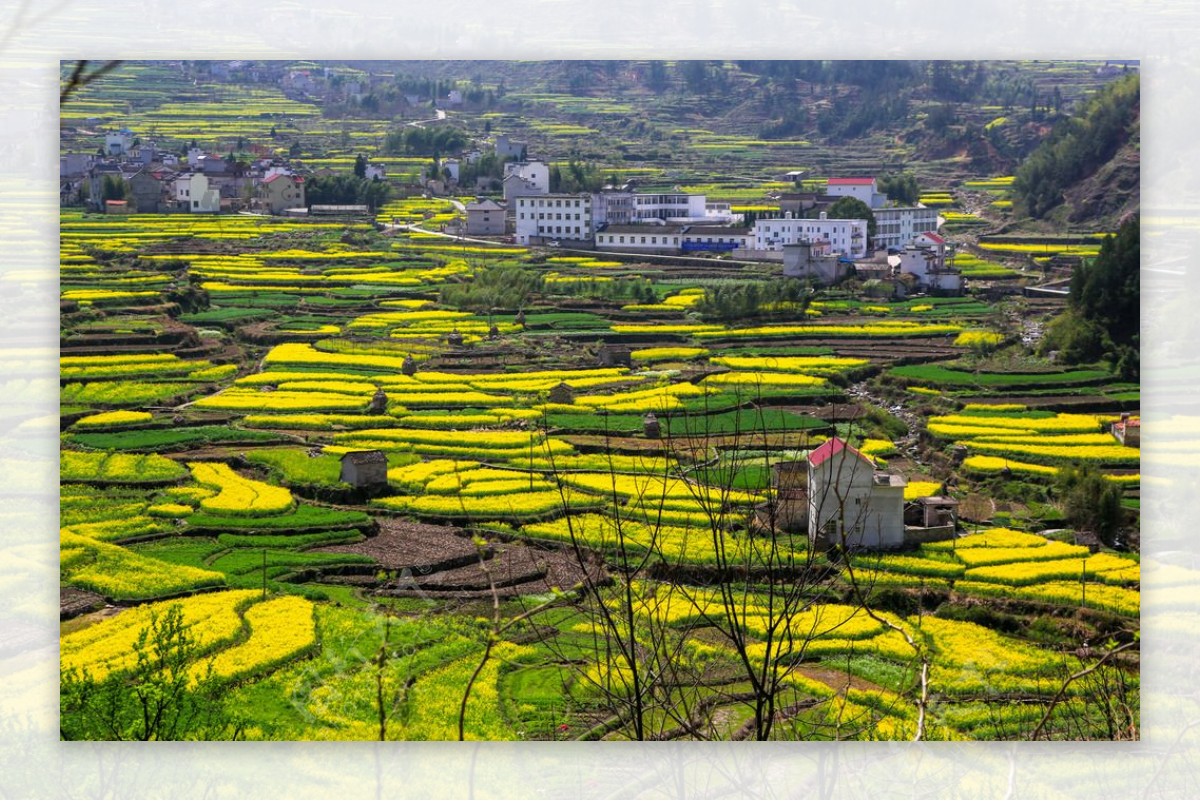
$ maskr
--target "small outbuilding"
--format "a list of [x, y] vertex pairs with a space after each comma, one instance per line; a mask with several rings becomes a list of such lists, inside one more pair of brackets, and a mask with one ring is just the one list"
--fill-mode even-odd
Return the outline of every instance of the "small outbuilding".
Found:
[[599, 350], [597, 356], [599, 365], [603, 367], [616, 367], [621, 366], [628, 367], [632, 367], [632, 351], [630, 348], [616, 345], [604, 345]]
[[341, 457], [341, 466], [340, 481], [356, 488], [376, 486], [387, 483], [387, 476], [388, 464], [386, 455], [380, 450], [348, 452]]
[[1140, 417], [1135, 417], [1123, 412], [1119, 421], [1111, 424], [1111, 434], [1123, 445], [1129, 447], [1140, 447]]
[[388, 396], [381, 387], [374, 394], [368, 406], [367, 411], [368, 414], [379, 415], [386, 413], [388, 401]]
[[548, 398], [551, 403], [572, 405], [575, 401], [575, 392], [573, 388], [564, 382], [561, 382], [549, 390]]

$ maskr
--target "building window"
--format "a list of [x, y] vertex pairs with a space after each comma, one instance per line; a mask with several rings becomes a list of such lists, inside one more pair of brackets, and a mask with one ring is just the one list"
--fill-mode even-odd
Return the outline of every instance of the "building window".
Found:
[[619, 237], [619, 240], [622, 245], [623, 244], [625, 243], [625, 238], [623, 235]]

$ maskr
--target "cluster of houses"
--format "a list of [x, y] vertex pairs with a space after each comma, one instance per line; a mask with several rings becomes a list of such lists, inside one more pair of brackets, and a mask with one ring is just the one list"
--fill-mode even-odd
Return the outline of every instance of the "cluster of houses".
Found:
[[[186, 212], [207, 214], [252, 209], [278, 214], [305, 207], [305, 177], [284, 160], [264, 155], [247, 164], [191, 147], [185, 155], [158, 149], [153, 143], [137, 142], [130, 131], [124, 130], [105, 136], [104, 155], [80, 153], [66, 154], [60, 158], [60, 199], [66, 204], [81, 198], [89, 209], [112, 214]], [[122, 186], [122, 197], [109, 197], [112, 184]]]
[[[782, 261], [784, 274], [830, 284], [855, 273], [885, 288], [888, 294], [910, 290], [955, 294], [963, 289], [962, 274], [953, 267], [953, 249], [937, 232], [940, 222], [936, 208], [890, 204], [874, 178], [831, 178], [824, 192], [782, 194], [778, 213], [757, 218], [751, 226], [742, 225], [727, 203], [707, 202], [705, 195], [676, 192], [640, 192], [628, 187], [591, 193], [550, 193], [549, 166], [537, 160], [505, 163], [504, 202], [482, 197], [466, 206], [465, 233], [469, 236], [512, 235], [518, 244], [555, 246], [630, 254], [663, 255], [726, 253], [739, 260]], [[869, 239], [866, 220], [829, 218], [828, 209], [842, 197], [857, 198], [873, 210], [877, 232]]]

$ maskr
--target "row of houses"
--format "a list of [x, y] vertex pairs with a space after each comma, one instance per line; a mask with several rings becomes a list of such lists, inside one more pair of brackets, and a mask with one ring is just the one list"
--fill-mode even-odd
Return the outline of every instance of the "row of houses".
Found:
[[[778, 215], [758, 218], [751, 227], [737, 227], [729, 203], [709, 203], [703, 194], [671, 193], [608, 189], [595, 193], [567, 194], [549, 192], [549, 168], [545, 163], [536, 161], [505, 164], [504, 205], [485, 199], [467, 206], [467, 235], [497, 235], [513, 232], [518, 243], [528, 245], [552, 243], [593, 244], [598, 249], [659, 253], [701, 250], [738, 252], [742, 257], [781, 260], [784, 247], [804, 243], [821, 243], [850, 260], [866, 258], [870, 247], [898, 250], [910, 244], [921, 233], [938, 230], [940, 221], [936, 210], [922, 206], [886, 205], [886, 197], [877, 191], [875, 179], [830, 179], [826, 193], [783, 196]], [[877, 228], [873, 243], [868, 242], [866, 221], [830, 218], [826, 210], [839, 198], [848, 196], [872, 203]], [[727, 226], [725, 232], [706, 231], [706, 239], [683, 237], [681, 226]], [[505, 211], [506, 227], [500, 230], [500, 210]]]
[[[306, 206], [305, 179], [292, 165], [278, 159], [262, 158], [250, 164], [238, 163], [194, 148], [184, 157], [156, 150], [153, 145], [128, 146], [125, 137], [119, 137], [110, 148], [111, 155], [66, 154], [60, 158], [60, 199], [65, 204], [81, 199], [93, 210], [114, 213], [159, 213], [172, 212], [215, 213], [250, 208], [276, 214]], [[120, 185], [120, 192], [112, 192], [113, 184]]]

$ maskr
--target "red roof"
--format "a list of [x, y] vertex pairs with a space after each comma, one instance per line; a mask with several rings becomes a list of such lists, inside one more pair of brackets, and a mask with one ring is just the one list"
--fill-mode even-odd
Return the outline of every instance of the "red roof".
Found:
[[926, 231], [921, 234], [926, 237], [936, 244], [945, 244], [945, 239], [936, 233], [930, 231]]
[[829, 178], [826, 185], [870, 185], [876, 180], [872, 177], [853, 177], [849, 178]]
[[261, 183], [269, 184], [277, 179], [284, 178], [291, 180], [295, 183], [303, 183], [303, 177], [288, 175], [278, 173], [266, 179]]
[[817, 467], [836, 454], [842, 451], [847, 451], [870, 464], [875, 465], [869, 458], [856, 449], [850, 446], [837, 436], [833, 436], [809, 454], [808, 459], [811, 466]]

